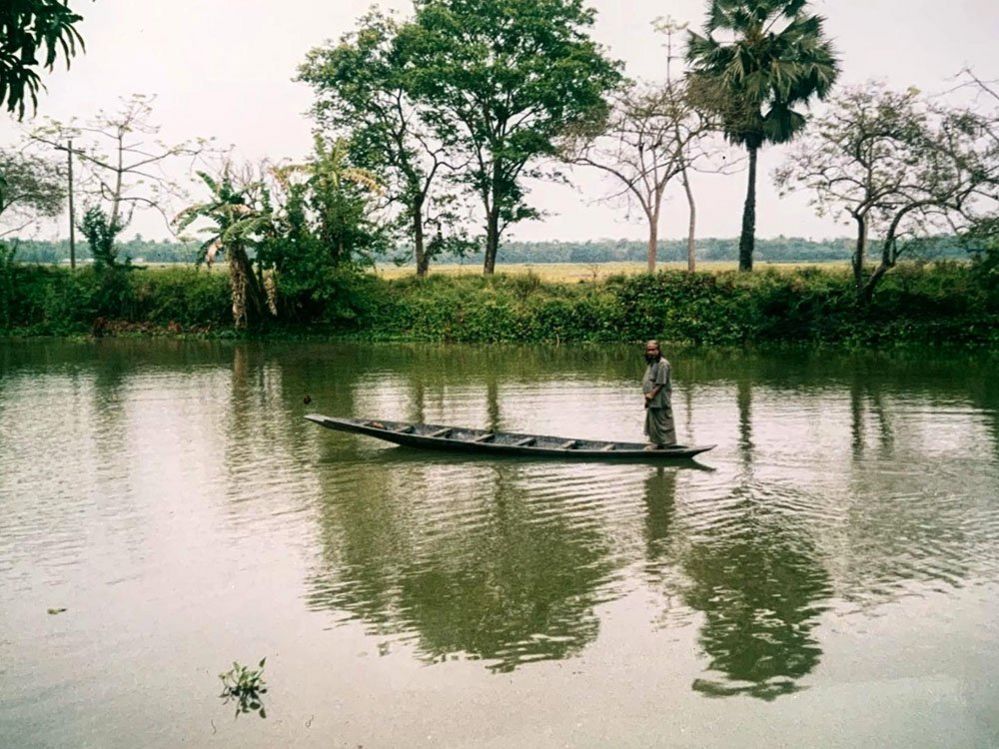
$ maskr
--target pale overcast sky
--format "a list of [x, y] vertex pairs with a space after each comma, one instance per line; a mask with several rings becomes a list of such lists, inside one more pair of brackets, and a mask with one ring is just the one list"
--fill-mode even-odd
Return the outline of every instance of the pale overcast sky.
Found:
[[[88, 46], [86, 54], [75, 58], [71, 71], [59, 70], [45, 78], [49, 90], [40, 97], [39, 116], [85, 117], [99, 108], [114, 108], [117, 98], [134, 92], [156, 94], [156, 115], [166, 140], [212, 135], [222, 143], [234, 145], [237, 157], [254, 160], [266, 157], [302, 158], [310, 149], [309, 88], [291, 80], [307, 49], [352, 29], [355, 19], [371, 5], [367, 0], [170, 0], [72, 0], [71, 6], [86, 17], [80, 28]], [[915, 85], [931, 93], [948, 89], [951, 77], [968, 64], [986, 78], [999, 78], [999, 2], [992, 0], [813, 0], [812, 7], [827, 17], [827, 28], [843, 60], [841, 83], [858, 83], [876, 76], [897, 87]], [[575, 187], [540, 185], [533, 187], [534, 203], [552, 214], [542, 220], [516, 225], [507, 236], [518, 239], [578, 240], [607, 237], [643, 237], [642, 222], [626, 220], [624, 207], [601, 199], [614, 187], [585, 169], [574, 174]], [[660, 37], [650, 29], [653, 18], [666, 15], [701, 26], [705, 0], [590, 0], [599, 13], [594, 36], [607, 46], [611, 56], [624, 61], [629, 76], [658, 77], [665, 60]], [[784, 157], [781, 148], [770, 148], [761, 153], [758, 214], [758, 236], [796, 235], [816, 238], [849, 234], [849, 229], [813, 215], [803, 194], [778, 199], [769, 175]], [[703, 177], [696, 180], [700, 236], [737, 236], [745, 187], [745, 174]], [[685, 234], [686, 203], [678, 183], [670, 193], [660, 236], [672, 238]], [[162, 238], [166, 233], [155, 216], [141, 216], [126, 232]], [[7, 116], [0, 116], [0, 144], [9, 145], [18, 137], [18, 128]], [[395, 0], [379, 5], [405, 12], [411, 4]], [[41, 236], [65, 235], [65, 228], [47, 227]]]

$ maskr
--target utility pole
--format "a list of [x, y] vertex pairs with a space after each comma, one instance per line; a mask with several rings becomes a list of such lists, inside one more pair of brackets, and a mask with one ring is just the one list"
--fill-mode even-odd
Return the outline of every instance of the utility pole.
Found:
[[73, 154], [72, 139], [69, 139], [67, 151], [68, 159], [68, 192], [69, 226], [70, 256], [71, 269], [75, 269], [76, 264], [75, 253], [75, 216], [73, 198]]

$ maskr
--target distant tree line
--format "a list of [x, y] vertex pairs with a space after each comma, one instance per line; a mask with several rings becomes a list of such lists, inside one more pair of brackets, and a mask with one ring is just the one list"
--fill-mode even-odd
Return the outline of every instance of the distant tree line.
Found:
[[[647, 242], [623, 239], [600, 239], [581, 241], [507, 241], [498, 264], [642, 262], [647, 260]], [[847, 237], [819, 240], [796, 237], [779, 237], [756, 240], [758, 261], [774, 263], [842, 263], [848, 261], [854, 248], [854, 239]], [[195, 264], [198, 260], [202, 243], [147, 239], [137, 236], [117, 243], [120, 256], [142, 264]], [[910, 251], [911, 258], [925, 260], [948, 259], [958, 260], [971, 259], [984, 248], [971, 247], [957, 236], [942, 236], [914, 245]], [[47, 264], [68, 262], [69, 240], [50, 241], [25, 239], [9, 241], [17, 250], [17, 258], [22, 262]], [[698, 238], [699, 258], [708, 261], [737, 261], [739, 256], [739, 238], [709, 238]], [[665, 262], [687, 262], [687, 240], [659, 240], [658, 257]], [[379, 264], [389, 264], [409, 253], [406, 248], [373, 252], [370, 259]], [[473, 264], [482, 262], [482, 253], [471, 253], [465, 257], [449, 261]], [[85, 260], [92, 259], [88, 248], [84, 247], [77, 256]]]

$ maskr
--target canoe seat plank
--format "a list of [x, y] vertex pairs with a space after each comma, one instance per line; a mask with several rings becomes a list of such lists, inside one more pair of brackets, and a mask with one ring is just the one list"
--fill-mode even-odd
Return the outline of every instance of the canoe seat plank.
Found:
[[444, 437], [448, 435], [452, 432], [452, 428], [449, 427], [445, 428], [439, 429], [429, 434], [428, 436], [433, 438], [437, 438]]
[[514, 445], [520, 447], [534, 445], [536, 442], [536, 438], [532, 437], [526, 437], [515, 442]]
[[611, 443], [601, 448], [602, 451], [607, 452], [612, 451], [616, 448], [614, 443]]
[[482, 443], [492, 441], [496, 436], [492, 433], [488, 433], [487, 434], [479, 435], [470, 441], [477, 443]]
[[558, 445], [560, 449], [573, 449], [577, 446], [578, 440], [569, 440]]
[[395, 430], [396, 432], [403, 433], [411, 433], [414, 431], [414, 427], [411, 425], [407, 425]]

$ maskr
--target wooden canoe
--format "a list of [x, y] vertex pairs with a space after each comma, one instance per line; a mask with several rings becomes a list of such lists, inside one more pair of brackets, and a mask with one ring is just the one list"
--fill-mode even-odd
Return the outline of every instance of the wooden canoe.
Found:
[[692, 446], [677, 445], [655, 450], [647, 450], [644, 443], [598, 441], [539, 435], [501, 432], [440, 425], [389, 421], [336, 418], [318, 414], [309, 414], [304, 417], [328, 429], [362, 434], [404, 446], [440, 450], [500, 455], [519, 455], [545, 458], [660, 461], [670, 459], [688, 459], [712, 449], [715, 445]]

